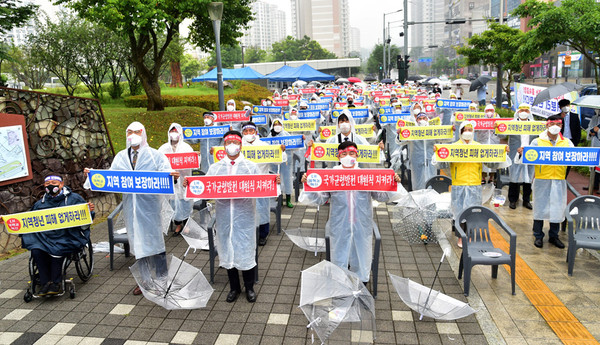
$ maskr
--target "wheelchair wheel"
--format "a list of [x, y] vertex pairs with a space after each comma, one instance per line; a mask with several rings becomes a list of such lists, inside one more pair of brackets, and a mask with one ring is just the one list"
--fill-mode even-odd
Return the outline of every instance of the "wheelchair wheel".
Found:
[[93, 251], [91, 240], [82, 248], [80, 253], [77, 254], [77, 260], [74, 260], [76, 269], [79, 277], [82, 281], [86, 282], [91, 278], [93, 271], [94, 264]]
[[70, 299], [74, 299], [76, 295], [74, 287], [71, 287], [69, 290], [69, 295]]
[[27, 303], [31, 302], [33, 298], [33, 294], [31, 292], [28, 288], [23, 297], [24, 301]]
[[35, 262], [31, 256], [30, 256], [28, 265], [30, 280], [30, 288], [26, 291], [29, 293], [33, 295], [41, 286], [38, 268]]

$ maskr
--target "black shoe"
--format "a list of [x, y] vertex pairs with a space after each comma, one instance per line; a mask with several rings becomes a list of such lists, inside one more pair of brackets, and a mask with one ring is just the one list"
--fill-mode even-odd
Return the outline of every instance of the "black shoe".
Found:
[[240, 291], [235, 290], [231, 290], [228, 294], [226, 300], [226, 302], [231, 303], [237, 300], [238, 297], [240, 293]]
[[265, 246], [267, 242], [267, 238], [259, 238], [258, 245], [261, 246]]
[[558, 248], [562, 249], [566, 247], [565, 246], [560, 239], [556, 237], [557, 238], [550, 238], [548, 242], [554, 245]]
[[48, 282], [43, 286], [41, 288], [37, 295], [39, 296], [43, 296], [47, 295], [50, 288], [52, 284], [52, 282]]
[[47, 295], [57, 295], [62, 293], [62, 284], [60, 283], [50, 283], [49, 282], [50, 286], [48, 290]]
[[589, 191], [589, 186], [583, 186], [582, 189], [587, 191], [588, 189]]
[[248, 302], [253, 303], [256, 301], [257, 297], [256, 293], [252, 290], [246, 290], [246, 297]]
[[516, 209], [516, 202], [510, 202], [509, 205], [510, 209]]
[[543, 240], [541, 239], [535, 239], [534, 244], [537, 248], [542, 248], [543, 246]]
[[523, 203], [523, 207], [528, 208], [526, 209], [532, 210], [532, 204], [528, 201], [524, 201]]

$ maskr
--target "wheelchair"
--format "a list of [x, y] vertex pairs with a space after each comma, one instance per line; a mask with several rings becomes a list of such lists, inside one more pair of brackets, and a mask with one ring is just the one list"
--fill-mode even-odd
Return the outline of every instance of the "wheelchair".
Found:
[[[94, 261], [92, 243], [89, 237], [88, 241], [79, 251], [70, 253], [63, 257], [63, 261], [61, 270], [62, 274], [62, 278], [61, 282], [62, 288], [62, 292], [53, 296], [63, 296], [67, 291], [67, 287], [68, 285], [69, 298], [74, 299], [76, 294], [75, 285], [72, 278], [66, 279], [67, 275], [67, 270], [72, 263], [74, 263], [77, 274], [82, 282], [86, 282], [92, 277], [94, 265]], [[46, 297], [48, 296], [39, 296], [38, 293], [42, 287], [40, 281], [38, 268], [32, 256], [30, 256], [28, 264], [30, 277], [29, 286], [24, 295], [24, 301], [28, 303], [34, 299]]]

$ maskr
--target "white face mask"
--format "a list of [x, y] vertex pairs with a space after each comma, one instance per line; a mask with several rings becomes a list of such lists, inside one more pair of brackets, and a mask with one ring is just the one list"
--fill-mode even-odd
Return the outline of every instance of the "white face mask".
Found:
[[470, 131], [465, 131], [461, 134], [461, 138], [466, 141], [471, 141], [473, 139], [474, 133]]
[[340, 159], [340, 161], [343, 167], [349, 168], [353, 167], [356, 163], [356, 158], [352, 157], [349, 155], [346, 156]]
[[142, 138], [140, 135], [134, 134], [132, 134], [127, 137], [127, 139], [131, 145], [129, 146], [139, 146], [142, 142]]
[[523, 111], [521, 112], [519, 112], [518, 116], [521, 120], [525, 120], [529, 118], [529, 114], [527, 112]]
[[235, 111], [235, 106], [233, 105], [227, 105], [227, 111]]
[[565, 106], [561, 108], [561, 111], [564, 113], [568, 113], [570, 112], [570, 108], [569, 106]]
[[273, 128], [276, 133], [280, 133], [283, 129], [283, 127], [278, 125], [275, 125], [277, 126], [273, 126], [275, 127]]
[[415, 115], [415, 116], [421, 113], [422, 112], [420, 108], [415, 108], [417, 109], [413, 109], [413, 115]]
[[243, 136], [245, 141], [251, 143], [255, 140], [255, 135], [253, 134], [248, 134]]
[[212, 123], [212, 119], [208, 118], [207, 117], [204, 121], [204, 123], [206, 126], [210, 126]]
[[553, 125], [548, 128], [548, 132], [553, 135], [556, 135], [560, 133], [561, 129], [561, 127], [556, 125]]
[[240, 145], [231, 143], [225, 147], [226, 149], [227, 154], [230, 156], [235, 156], [239, 153], [241, 149]]
[[348, 123], [341, 123], [339, 126], [342, 133], [345, 134], [349, 133], [351, 129], [351, 125]]
[[494, 114], [494, 112], [490, 111], [486, 112], [485, 114], [487, 118], [491, 118]]
[[175, 132], [171, 132], [170, 134], [169, 132], [169, 136], [171, 140], [172, 141], [178, 141], [179, 139], [179, 133]]
[[427, 120], [419, 120], [418, 123], [419, 126], [427, 126], [429, 124]]

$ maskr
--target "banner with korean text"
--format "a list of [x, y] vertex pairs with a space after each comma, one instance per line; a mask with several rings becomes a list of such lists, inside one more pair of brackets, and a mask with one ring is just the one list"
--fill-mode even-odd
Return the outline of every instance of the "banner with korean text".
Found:
[[398, 139], [401, 140], [428, 140], [447, 139], [451, 139], [455, 136], [451, 125], [445, 126], [425, 126], [403, 127], [399, 134]]
[[285, 131], [290, 132], [296, 132], [315, 131], [316, 129], [316, 121], [314, 120], [285, 120], [287, 121], [283, 121], [283, 126]]
[[8, 232], [14, 234], [21, 234], [48, 231], [67, 228], [76, 227], [92, 224], [92, 219], [88, 204], [86, 203], [76, 205], [52, 208], [14, 214], [4, 215], [1, 216]]
[[[245, 158], [253, 162], [258, 164], [275, 163], [283, 163], [283, 157], [282, 150], [280, 145], [272, 145], [250, 146], [244, 146], [243, 144], [241, 151]], [[226, 152], [224, 146], [214, 146], [213, 149], [213, 156], [215, 162], [219, 161], [226, 156]]]
[[194, 152], [187, 152], [183, 153], [169, 153], [165, 154], [169, 160], [172, 169], [176, 170], [185, 169], [195, 169], [199, 168], [200, 163], [198, 153]]
[[266, 142], [270, 145], [281, 145], [281, 144], [285, 145], [286, 149], [293, 149], [304, 148], [304, 141], [302, 135], [295, 135], [293, 136], [280, 136], [274, 137], [262, 138], [259, 140]]
[[472, 119], [476, 124], [474, 130], [494, 130], [497, 122], [512, 121], [512, 118], [485, 118], [481, 119]]
[[474, 119], [481, 119], [486, 118], [485, 112], [470, 112], [458, 111], [454, 113], [455, 119], [455, 121], [464, 121]]
[[308, 169], [307, 174], [307, 181], [304, 185], [304, 190], [308, 192], [341, 191], [372, 191], [393, 192], [397, 191], [397, 183], [394, 178], [395, 172], [391, 169]]
[[552, 147], [526, 146], [523, 150], [522, 162], [525, 164], [546, 165], [591, 166], [596, 166], [600, 165], [600, 147]]
[[[564, 98], [570, 100], [571, 102], [579, 97], [578, 92], [574, 91], [541, 103], [533, 105], [533, 101], [539, 92], [543, 91], [546, 87], [532, 85], [520, 83], [514, 83], [514, 96], [516, 100], [513, 104], [513, 108], [523, 103], [531, 105], [531, 113], [545, 118], [559, 113], [560, 111], [558, 104], [559, 100]], [[573, 106], [571, 110], [579, 114], [578, 107]]]
[[195, 176], [186, 178], [188, 182], [186, 193], [186, 198], [201, 199], [229, 199], [252, 198], [277, 197], [277, 185], [276, 181], [277, 175], [273, 174], [266, 175], [229, 175], [207, 176]]
[[252, 108], [252, 112], [255, 114], [265, 114], [278, 115], [282, 113], [282, 107], [280, 106], [260, 106], [254, 105]]
[[141, 171], [100, 170], [92, 169], [88, 174], [90, 185], [92, 191], [132, 194], [174, 194], [174, 181], [169, 172]]
[[471, 104], [471, 100], [464, 100], [442, 99], [437, 99], [436, 104], [437, 108], [446, 109], [469, 109], [469, 105]]
[[394, 124], [398, 122], [400, 120], [408, 120], [412, 118], [409, 113], [400, 113], [398, 114], [380, 115], [379, 118], [379, 122], [383, 124], [387, 124], [389, 123]]
[[267, 125], [267, 116], [269, 116], [264, 114], [260, 114], [258, 115], [252, 115], [251, 120], [254, 124], [258, 126]]
[[[370, 138], [374, 137], [376, 133], [373, 129], [374, 124], [362, 124], [360, 125], [355, 125], [355, 133], [365, 138]], [[332, 135], [336, 135], [336, 126], [320, 126], [320, 139], [325, 140], [329, 139]]]
[[244, 122], [249, 121], [250, 117], [249, 112], [247, 111], [214, 111], [212, 112], [216, 115], [216, 119], [215, 122]]
[[308, 108], [308, 110], [326, 110], [326, 111], [330, 109], [330, 104], [327, 102], [323, 102], [319, 103], [309, 103], [307, 104]]
[[[337, 151], [338, 144], [314, 143], [311, 150], [311, 161], [338, 162]], [[358, 145], [358, 162], [363, 163], [380, 163], [380, 149], [378, 145]]]
[[496, 134], [511, 135], [538, 135], [546, 130], [546, 123], [543, 121], [514, 121], [509, 121], [498, 124], [495, 132]]
[[224, 125], [222, 126], [216, 126], [194, 127], [183, 127], [184, 140], [195, 139], [218, 138], [222, 138], [226, 132], [230, 131], [230, 125]]
[[355, 108], [341, 109], [337, 109], [332, 111], [332, 117], [335, 118], [342, 114], [343, 111], [346, 110], [350, 112], [353, 118], [367, 118], [369, 115], [369, 109], [365, 107], [366, 108]]
[[436, 144], [437, 150], [435, 154], [437, 162], [506, 162], [506, 145], [497, 144], [487, 145], [476, 144], [472, 145], [458, 144]]

